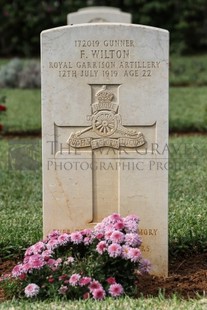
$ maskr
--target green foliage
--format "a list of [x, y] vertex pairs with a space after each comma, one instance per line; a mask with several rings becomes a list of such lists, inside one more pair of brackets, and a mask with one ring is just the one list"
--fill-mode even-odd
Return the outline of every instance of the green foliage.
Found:
[[[186, 53], [206, 51], [207, 47], [206, 29], [207, 21], [207, 17], [206, 13], [207, 5], [206, 0], [190, 0], [186, 1], [162, 0], [116, 0], [112, 1], [106, 0], [91, 0], [89, 6], [100, 5], [120, 7], [123, 11], [132, 13], [134, 23], [148, 25], [168, 29], [171, 33], [171, 50], [175, 53]], [[42, 30], [48, 29], [60, 26], [66, 25], [66, 18], [67, 14], [78, 10], [79, 8], [87, 6], [86, 2], [79, 0], [73, 1], [69, 0], [45, 1], [39, 1], [31, 0], [27, 1], [27, 5], [21, 0], [15, 0], [3, 3], [0, 15], [0, 50], [1, 56], [21, 55], [22, 56], [38, 56], [40, 42], [39, 35]], [[7, 38], [11, 38], [8, 45]]]
[[[1, 41], [0, 45], [1, 55], [22, 55], [24, 56], [39, 55], [40, 43], [40, 31], [53, 27], [61, 26], [66, 24], [66, 16], [68, 12], [78, 9], [81, 5], [81, 1], [76, 4], [69, 1], [40, 1], [31, 0], [27, 2], [27, 6], [22, 0], [17, 0], [13, 1], [5, 2], [1, 8], [0, 19], [0, 31]], [[8, 38], [10, 38], [8, 45]]]
[[206, 29], [207, 19], [206, 14], [207, 4], [205, 0], [200, 0], [196, 1], [192, 0], [185, 1], [163, 0], [134, 0], [130, 1], [124, 1], [125, 7], [127, 9], [132, 13], [134, 23], [148, 25], [166, 29], [170, 31], [171, 37], [171, 51], [178, 54], [183, 53], [195, 53], [203, 51], [207, 49]]

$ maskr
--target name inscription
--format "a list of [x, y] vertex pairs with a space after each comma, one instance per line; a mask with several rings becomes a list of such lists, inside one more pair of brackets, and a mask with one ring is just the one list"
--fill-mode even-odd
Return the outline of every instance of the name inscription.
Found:
[[134, 59], [134, 49], [140, 47], [136, 45], [135, 40], [74, 40], [74, 49], [77, 49], [77, 55], [79, 55], [79, 59], [74, 60], [68, 59], [53, 61], [48, 61], [48, 68], [55, 71], [57, 73], [57, 77], [62, 78], [105, 78], [122, 77], [126, 78], [130, 77], [135, 78], [148, 78], [152, 77], [156, 70], [161, 68], [161, 61], [152, 60]]

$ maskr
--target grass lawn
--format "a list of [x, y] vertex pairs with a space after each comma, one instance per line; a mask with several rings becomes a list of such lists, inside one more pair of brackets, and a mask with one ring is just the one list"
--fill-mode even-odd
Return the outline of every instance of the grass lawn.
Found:
[[125, 309], [130, 310], [178, 310], [205, 310], [206, 304], [206, 299], [190, 300], [186, 301], [175, 297], [171, 299], [166, 299], [161, 295], [156, 298], [151, 298], [143, 299], [145, 298], [134, 299], [126, 297], [124, 298], [114, 299], [108, 298], [103, 301], [95, 301], [91, 300], [85, 301], [54, 301], [38, 302], [14, 301], [4, 302], [1, 306], [1, 310], [10, 309], [21, 310], [40, 309], [44, 310], [48, 309], [53, 310], [60, 310], [64, 309], [73, 310], [121, 310]]
[[8, 109], [3, 121], [5, 128], [6, 132], [18, 133], [40, 132], [41, 128], [41, 108], [40, 89], [31, 90], [25, 89], [24, 90], [20, 89], [3, 89], [0, 93], [2, 95], [6, 95], [7, 99], [6, 101], [6, 105]]
[[207, 179], [207, 159], [206, 155], [207, 151], [207, 137], [197, 136], [190, 137], [172, 137], [170, 140], [170, 152], [169, 181], [169, 234], [170, 252], [174, 254], [181, 251], [190, 250], [190, 251], [199, 250], [205, 247], [206, 249], [207, 241], [207, 218], [206, 214], [207, 200], [207, 193], [206, 189]]
[[177, 56], [171, 55], [170, 58], [170, 85], [173, 86], [200, 86], [207, 85], [207, 55], [184, 56]]
[[171, 131], [207, 131], [207, 87], [189, 87], [191, 88], [183, 87], [171, 87], [170, 90], [170, 115], [169, 126]]
[[[4, 140], [0, 141], [1, 173], [0, 184], [1, 191], [0, 196], [0, 214], [1, 220], [0, 233], [1, 237], [0, 246], [0, 258], [23, 251], [21, 250], [42, 238], [42, 199], [40, 151], [40, 144], [38, 139], [29, 140]], [[203, 249], [207, 240], [207, 219], [206, 215], [207, 193], [206, 189], [207, 179], [207, 160], [206, 156], [207, 146], [207, 137], [172, 137], [170, 140], [170, 179], [169, 202], [169, 235], [170, 251], [175, 254], [187, 250], [191, 251]], [[32, 163], [25, 160], [25, 148], [27, 153], [33, 149], [38, 163], [36, 170], [26, 170]], [[18, 170], [22, 163], [25, 170]]]

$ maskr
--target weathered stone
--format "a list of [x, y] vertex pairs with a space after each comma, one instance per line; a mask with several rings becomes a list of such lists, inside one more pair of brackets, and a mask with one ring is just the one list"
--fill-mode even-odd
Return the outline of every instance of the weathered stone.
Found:
[[167, 275], [168, 265], [168, 156], [166, 145], [168, 141], [168, 32], [157, 28], [136, 25], [118, 24], [88, 24], [62, 27], [42, 32], [42, 101], [43, 163], [44, 235], [55, 229], [63, 231], [72, 231], [92, 226], [108, 215], [117, 212], [124, 216], [136, 213], [141, 219], [139, 232], [143, 239], [142, 254], [151, 260], [154, 274]]
[[68, 14], [67, 17], [67, 24], [71, 24], [92, 23], [99, 23], [112, 22], [127, 23], [131, 23], [131, 14], [129, 13], [121, 12], [120, 9], [111, 7], [103, 7], [99, 6], [97, 7], [89, 7], [80, 9], [76, 12]]

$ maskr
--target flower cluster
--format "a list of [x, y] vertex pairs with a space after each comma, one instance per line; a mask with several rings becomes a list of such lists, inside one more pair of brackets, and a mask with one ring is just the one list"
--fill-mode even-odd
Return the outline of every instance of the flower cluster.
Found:
[[124, 218], [117, 214], [114, 214], [104, 219], [104, 220], [100, 223], [95, 226], [94, 230], [94, 234], [96, 238], [100, 240], [96, 247], [97, 252], [101, 255], [106, 251], [110, 257], [114, 258], [118, 257], [122, 258], [126, 260], [128, 259], [134, 262], [139, 262], [141, 256], [141, 252], [138, 247], [141, 245], [141, 241], [137, 233], [139, 220], [137, 216], [133, 216], [131, 215]]
[[[4, 96], [2, 97], [0, 97], [0, 102], [1, 100], [2, 104], [0, 104], [0, 115], [3, 111], [4, 113], [7, 109], [5, 105], [6, 97]], [[3, 126], [0, 122], [0, 133], [3, 129]]]
[[148, 272], [150, 267], [150, 263], [142, 258], [140, 249], [141, 241], [137, 233], [139, 220], [136, 216], [130, 215], [124, 218], [117, 214], [112, 214], [95, 226], [93, 230], [89, 229], [85, 229], [81, 231], [76, 231], [69, 234], [65, 233], [62, 234], [58, 231], [54, 231], [47, 236], [45, 240], [37, 242], [26, 250], [23, 261], [14, 267], [9, 278], [17, 282], [17, 290], [21, 290], [20, 294], [33, 298], [37, 296], [40, 298], [44, 298], [53, 294], [72, 299], [77, 298], [93, 298], [97, 300], [101, 300], [107, 296], [117, 297], [123, 294], [132, 294], [134, 288], [137, 275]]

